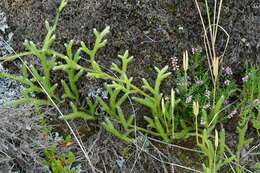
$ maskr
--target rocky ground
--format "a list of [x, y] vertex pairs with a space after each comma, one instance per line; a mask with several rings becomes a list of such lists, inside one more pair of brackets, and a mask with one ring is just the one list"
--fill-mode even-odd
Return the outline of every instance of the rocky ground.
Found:
[[[13, 52], [13, 51], [10, 45], [12, 39], [13, 33], [11, 32], [8, 33], [7, 31], [9, 27], [7, 22], [7, 18], [5, 13], [3, 12], [1, 8], [0, 9], [0, 56], [8, 55], [9, 54]], [[20, 86], [17, 82], [6, 79], [2, 79], [1, 77], [0, 82], [0, 105], [1, 105], [5, 102], [17, 99], [20, 97]], [[4, 68], [2, 64], [0, 62], [0, 72], [7, 72], [8, 70]]]
[[[161, 67], [170, 64], [172, 56], [181, 57], [181, 53], [186, 49], [198, 48], [203, 47], [203, 33], [198, 14], [193, 1], [186, 0], [83, 0], [73, 0], [66, 8], [61, 18], [57, 31], [57, 40], [56, 47], [61, 50], [63, 43], [73, 39], [79, 44], [81, 40], [89, 43], [93, 42], [92, 28], [101, 30], [107, 25], [111, 26], [108, 45], [98, 56], [99, 61], [106, 66], [110, 66], [112, 60], [114, 61], [118, 54], [128, 49], [135, 58], [134, 62], [130, 67], [130, 75], [136, 76], [136, 81], [143, 77], [148, 78], [153, 78], [155, 73], [151, 73], [154, 65]], [[23, 50], [22, 42], [26, 39], [33, 40], [37, 45], [41, 43], [46, 33], [44, 26], [44, 20], [53, 18], [59, 0], [1, 0], [0, 5], [0, 56], [12, 53], [12, 49], [7, 46], [6, 42], [11, 45], [14, 50], [19, 51]], [[239, 72], [243, 64], [247, 61], [255, 64], [260, 63], [260, 3], [256, 0], [230, 0], [224, 2], [222, 13], [221, 24], [231, 36], [225, 60], [224, 61]], [[8, 109], [0, 107], [1, 123], [0, 130], [0, 141], [0, 151], [7, 154], [0, 154], [0, 164], [4, 163], [0, 170], [6, 171], [14, 166], [13, 173], [25, 165], [24, 172], [39, 171], [45, 168], [38, 162], [42, 159], [37, 157], [37, 149], [47, 146], [38, 142], [47, 142], [40, 139], [32, 141], [37, 147], [31, 149], [28, 143], [33, 137], [37, 138], [40, 134], [28, 137], [27, 134], [39, 130], [37, 125], [22, 126], [28, 123], [28, 119], [32, 118], [29, 107], [21, 110]], [[94, 164], [100, 167], [104, 166], [116, 172], [124, 171], [129, 172], [134, 165], [134, 172], [140, 172], [150, 170], [150, 172], [160, 172], [165, 169], [165, 165], [144, 154], [139, 155], [140, 151], [135, 148], [127, 147], [119, 142], [115, 143], [111, 137], [104, 135], [102, 131], [92, 136], [89, 141], [96, 139], [97, 143], [91, 151], [91, 157]], [[4, 102], [19, 98], [20, 94], [19, 90], [20, 86], [16, 82], [0, 79], [0, 105]], [[183, 164], [183, 160], [189, 161], [185, 166], [194, 166], [191, 159], [178, 157], [183, 151], [176, 151], [177, 155], [171, 161], [177, 164]], [[0, 64], [0, 71], [17, 71], [20, 65]], [[159, 157], [165, 157], [156, 151], [156, 146], [150, 146], [146, 150]], [[122, 160], [122, 152], [117, 154], [118, 147], [127, 154], [132, 153], [128, 160]], [[223, 51], [224, 37], [218, 44], [218, 52]], [[99, 87], [94, 84], [83, 88], [88, 92], [94, 87]], [[22, 115], [29, 112], [26, 119], [16, 119]], [[12, 156], [15, 147], [20, 155]], [[50, 137], [49, 145], [58, 141]], [[15, 140], [9, 134], [14, 136], [18, 142], [12, 142]], [[174, 155], [167, 150], [169, 156]], [[86, 146], [91, 146], [91, 143], [86, 143]], [[17, 129], [18, 133], [11, 133]], [[81, 168], [84, 169], [84, 161]], [[83, 162], [79, 159], [79, 163]]]
[[[63, 14], [57, 31], [58, 45], [73, 39], [78, 43], [82, 40], [88, 42], [92, 41], [92, 28], [103, 29], [106, 25], [110, 25], [112, 31], [109, 37], [109, 45], [100, 55], [99, 59], [105, 63], [109, 62], [120, 52], [129, 49], [130, 53], [136, 57], [133, 70], [135, 75], [139, 74], [144, 75], [144, 72], [149, 72], [149, 67], [155, 64], [163, 66], [170, 62], [170, 57], [175, 56], [180, 57], [181, 52], [186, 49], [191, 50], [192, 47], [203, 47], [202, 36], [202, 30], [199, 17], [193, 1], [187, 0], [136, 0], [132, 1], [124, 0], [117, 1], [109, 0], [73, 0], [66, 8]], [[259, 2], [256, 0], [241, 0], [239, 1], [232, 0], [228, 1], [224, 1], [221, 19], [221, 25], [230, 34], [231, 38], [225, 59], [226, 63], [237, 65], [242, 64], [248, 60], [252, 62], [260, 62], [260, 13]], [[1, 9], [6, 12], [9, 28], [14, 34], [13, 41], [15, 50], [23, 50], [22, 44], [25, 39], [30, 39], [40, 44], [46, 32], [43, 26], [44, 20], [52, 18], [55, 14], [55, 10], [58, 1], [52, 0], [1, 0], [0, 5]], [[224, 45], [224, 40], [218, 44], [219, 51]]]

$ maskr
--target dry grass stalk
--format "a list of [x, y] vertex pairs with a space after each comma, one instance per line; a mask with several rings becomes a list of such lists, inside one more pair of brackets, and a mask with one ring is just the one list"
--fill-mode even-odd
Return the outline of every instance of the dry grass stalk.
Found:
[[[215, 105], [215, 101], [217, 85], [222, 64], [224, 55], [226, 51], [230, 36], [229, 35], [224, 28], [219, 25], [220, 17], [222, 6], [223, 0], [218, 1], [216, 0], [214, 2], [214, 4], [213, 21], [211, 21], [210, 11], [209, 8], [208, 4], [208, 0], [205, 0], [206, 11], [207, 13], [208, 26], [206, 27], [201, 11], [201, 9], [199, 5], [198, 0], [194, 0], [200, 17], [203, 28], [204, 34], [204, 44], [207, 58], [210, 72], [212, 78], [213, 86], [214, 84], [213, 95], [214, 93], [213, 100], [214, 105]], [[222, 54], [217, 55], [216, 48], [217, 35], [219, 27], [223, 31], [227, 37], [225, 48]]]

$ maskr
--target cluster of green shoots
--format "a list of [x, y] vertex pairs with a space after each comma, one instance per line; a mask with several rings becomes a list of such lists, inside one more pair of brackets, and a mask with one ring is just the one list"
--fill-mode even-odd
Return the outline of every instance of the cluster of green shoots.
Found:
[[[209, 47], [207, 53], [209, 57], [210, 71], [213, 81], [212, 93], [208, 99], [201, 95], [201, 92], [205, 92], [211, 85], [205, 85], [209, 82], [208, 71], [201, 69], [201, 64], [194, 67], [190, 67], [189, 56], [187, 50], [183, 55], [183, 70], [177, 77], [184, 76], [184, 83], [180, 87], [178, 93], [175, 88], [170, 89], [169, 94], [162, 94], [162, 84], [171, 74], [167, 65], [161, 69], [154, 67], [157, 76], [154, 82], [150, 82], [146, 79], [142, 79], [142, 85], [140, 88], [133, 82], [135, 78], [128, 75], [128, 65], [134, 60], [127, 50], [124, 54], [118, 56], [121, 62], [120, 64], [111, 63], [110, 71], [105, 70], [102, 65], [97, 62], [97, 55], [100, 49], [104, 47], [107, 42], [106, 37], [110, 30], [109, 26], [100, 32], [94, 28], [95, 42], [92, 48], [83, 42], [77, 49], [71, 41], [65, 45], [65, 52], [61, 53], [54, 50], [53, 45], [55, 38], [54, 34], [60, 14], [67, 3], [67, 0], [62, 0], [60, 7], [58, 8], [57, 15], [52, 25], [46, 21], [45, 24], [47, 31], [42, 47], [37, 47], [33, 42], [25, 41], [26, 52], [2, 58], [2, 60], [8, 61], [12, 61], [18, 58], [24, 63], [22, 70], [22, 77], [14, 75], [2, 73], [0, 77], [10, 78], [19, 81], [24, 85], [23, 98], [17, 101], [16, 104], [23, 104], [30, 103], [37, 107], [42, 106], [50, 106], [55, 102], [70, 102], [71, 112], [63, 117], [67, 120], [80, 119], [87, 121], [100, 120], [102, 125], [107, 131], [123, 141], [130, 142], [135, 142], [135, 135], [139, 132], [158, 138], [168, 143], [172, 143], [177, 140], [191, 138], [195, 137], [197, 145], [208, 159], [203, 165], [204, 173], [214, 173], [220, 171], [223, 166], [229, 164], [233, 161], [239, 162], [240, 153], [244, 146], [252, 141], [244, 139], [247, 128], [248, 118], [241, 124], [239, 130], [240, 138], [236, 156], [234, 155], [225, 143], [225, 133], [223, 129], [219, 132], [216, 127], [224, 122], [222, 115], [224, 102], [234, 90], [228, 90], [227, 94], [222, 94], [221, 89], [217, 90], [219, 84], [221, 58], [218, 58], [214, 49], [218, 25], [219, 16], [215, 19], [215, 15], [210, 32], [212, 44], [208, 42], [207, 34], [205, 34], [206, 44]], [[105, 87], [108, 94], [108, 100], [99, 96], [95, 99], [91, 98], [85, 98], [87, 105], [81, 105], [81, 98], [77, 83], [86, 75], [89, 77], [105, 81], [108, 83]], [[255, 74], [252, 82], [248, 83], [243, 91], [246, 98], [240, 103], [246, 105], [250, 100], [253, 107], [258, 109], [258, 114], [252, 117], [255, 121], [255, 126], [259, 128], [259, 106], [254, 105], [256, 92], [260, 99], [259, 77]], [[74, 155], [63, 156], [59, 159], [55, 159], [54, 148], [46, 152], [47, 162], [54, 172], [64, 171], [71, 172], [75, 172], [75, 169], [70, 169], [65, 165], [71, 165], [74, 160]], [[124, 106], [132, 105], [133, 102], [149, 109], [149, 115], [142, 117], [145, 121], [145, 126], [139, 126], [135, 121], [137, 116], [135, 112], [129, 113], [124, 110]], [[200, 79], [203, 80], [205, 87], [195, 84], [190, 86], [188, 79], [189, 74], [192, 70], [201, 72], [196, 76]], [[37, 68], [33, 65], [28, 66], [24, 60], [25, 56], [34, 56], [40, 63], [42, 68]], [[53, 75], [58, 71], [65, 74], [66, 78], [53, 82]], [[201, 55], [197, 52], [190, 61], [201, 62]], [[193, 105], [185, 102], [185, 98], [190, 95], [194, 95]], [[79, 64], [83, 57], [87, 57], [88, 66], [83, 66]], [[106, 115], [105, 119], [100, 118], [97, 109], [100, 108]], [[206, 102], [213, 103], [210, 109], [202, 107]], [[240, 110], [248, 113], [243, 117], [249, 117], [251, 106], [246, 110]], [[57, 95], [59, 89], [63, 89], [63, 95]], [[224, 159], [225, 152], [229, 152], [229, 158]], [[210, 44], [213, 48], [209, 52]]]
[[58, 157], [56, 152], [57, 148], [55, 145], [52, 145], [49, 149], [45, 149], [44, 152], [46, 158], [47, 159], [43, 161], [43, 165], [44, 164], [50, 168], [53, 173], [76, 173], [76, 168], [74, 167], [72, 167], [72, 165], [75, 161], [75, 155], [71, 152], [69, 152], [66, 154], [63, 153], [62, 155]]

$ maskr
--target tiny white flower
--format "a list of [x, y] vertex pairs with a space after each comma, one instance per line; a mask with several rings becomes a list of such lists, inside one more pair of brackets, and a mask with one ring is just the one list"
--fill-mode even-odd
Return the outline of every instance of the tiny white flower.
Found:
[[192, 96], [190, 96], [186, 98], [186, 103], [191, 103], [192, 99]]
[[228, 66], [228, 67], [225, 68], [224, 71], [226, 75], [232, 75], [233, 73], [232, 69]]
[[185, 29], [181, 26], [177, 29], [181, 30]]
[[207, 109], [210, 108], [211, 104], [210, 106], [210, 103], [209, 103], [205, 105], [204, 104], [203, 109]]
[[230, 82], [230, 80], [225, 80], [224, 83], [226, 86], [229, 86]]
[[203, 80], [200, 80], [196, 81], [196, 84], [201, 85], [204, 83]]
[[238, 112], [237, 110], [233, 110], [228, 116], [229, 119], [234, 117]]
[[172, 69], [173, 71], [177, 71], [179, 68], [178, 62], [178, 58], [177, 57], [173, 57], [171, 58], [172, 62], [171, 60]]
[[201, 119], [200, 124], [201, 126], [202, 124], [202, 126], [206, 124], [206, 122], [205, 121]]
[[205, 96], [209, 99], [211, 94], [212, 93], [208, 90], [205, 91]]
[[244, 82], [248, 81], [249, 77], [247, 74], [246, 76], [242, 78], [243, 83]]

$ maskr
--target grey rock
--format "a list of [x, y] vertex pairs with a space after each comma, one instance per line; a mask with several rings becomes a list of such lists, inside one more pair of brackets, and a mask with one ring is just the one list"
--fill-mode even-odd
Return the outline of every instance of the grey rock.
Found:
[[[21, 96], [21, 91], [20, 93], [21, 88], [20, 84], [16, 81], [11, 80], [3, 78], [0, 78], [0, 105], [10, 101], [19, 99]], [[0, 33], [0, 56], [4, 56], [9, 54], [12, 53], [12, 49], [10, 45], [13, 33], [6, 33], [6, 29], [8, 28], [7, 21], [4, 11], [2, 13], [0, 8], [0, 32], [1, 30], [3, 34]], [[0, 62], [0, 73], [8, 73], [8, 70], [4, 68], [2, 64]], [[7, 42], [4, 37], [6, 34], [7, 36]]]
[[8, 28], [6, 15], [5, 14], [3, 11], [2, 13], [0, 9], [0, 31], [5, 32], [6, 29]]

